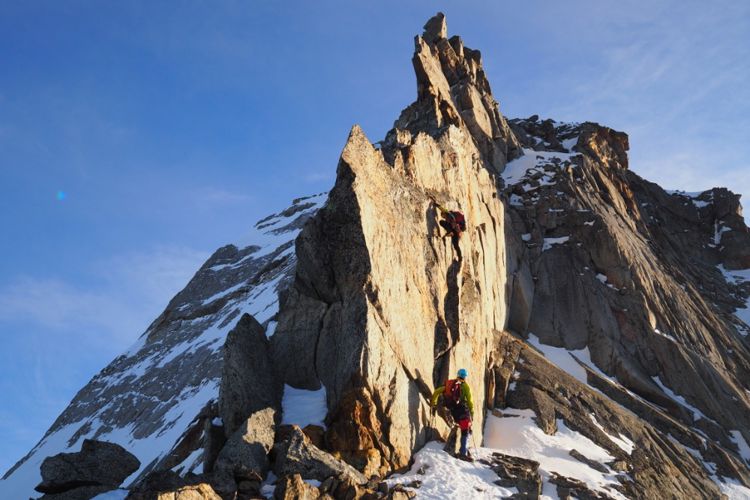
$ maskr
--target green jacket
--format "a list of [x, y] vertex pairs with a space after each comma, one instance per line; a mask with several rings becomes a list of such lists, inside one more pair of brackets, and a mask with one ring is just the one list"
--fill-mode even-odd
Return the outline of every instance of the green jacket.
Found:
[[[468, 383], [464, 381], [461, 385], [461, 403], [465, 404], [469, 410], [469, 411], [473, 419], [474, 410], [473, 409], [473, 402], [470, 388]], [[436, 406], [439, 398], [445, 391], [445, 386], [441, 386], [436, 389], [433, 393], [432, 397], [431, 404], [434, 408]]]
[[442, 214], [445, 216], [449, 214], [451, 212], [444, 207], [436, 202], [435, 201], [435, 205], [441, 213]]

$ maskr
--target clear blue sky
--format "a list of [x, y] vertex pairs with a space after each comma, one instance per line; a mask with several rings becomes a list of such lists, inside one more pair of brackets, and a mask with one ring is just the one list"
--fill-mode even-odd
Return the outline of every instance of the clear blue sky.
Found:
[[481, 50], [493, 90], [506, 117], [537, 115], [570, 121], [594, 120], [631, 134], [631, 168], [668, 188], [700, 190], [723, 184], [750, 197], [750, 84], [750, 2], [694, 1], [410, 1], [65, 2], [49, 1], [0, 3], [0, 250], [0, 444], [0, 469], [4, 470], [29, 450], [84, 383], [137, 338], [215, 248], [240, 238], [259, 217], [287, 206], [291, 198], [327, 190], [333, 182], [337, 158], [352, 124], [360, 123], [373, 141], [381, 139], [401, 109], [415, 98], [416, 88], [410, 61], [414, 36], [437, 9], [447, 13], [449, 33], [462, 35], [467, 45]]

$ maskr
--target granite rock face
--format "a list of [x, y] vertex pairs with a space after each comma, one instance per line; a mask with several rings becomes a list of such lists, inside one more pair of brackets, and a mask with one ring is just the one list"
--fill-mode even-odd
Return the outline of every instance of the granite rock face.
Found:
[[[478, 53], [444, 38], [444, 19], [439, 17], [429, 22], [423, 37], [417, 37], [414, 62], [419, 86], [418, 100], [404, 111], [378, 150], [359, 127], [353, 127], [339, 161], [336, 183], [323, 209], [309, 221], [296, 241], [298, 264], [295, 282], [280, 312], [272, 347], [274, 362], [286, 384], [302, 388], [326, 387], [330, 419], [327, 441], [346, 456], [357, 450], [369, 453], [368, 468], [406, 466], [413, 451], [425, 443], [429, 393], [463, 366], [472, 374], [478, 408], [484, 407], [484, 373], [492, 355], [491, 331], [504, 329], [506, 319], [505, 216], [493, 174], [520, 151], [489, 90]], [[462, 236], [463, 260], [459, 260], [438, 226], [438, 213], [429, 196], [452, 209], [461, 209], [471, 226]], [[477, 410], [474, 425], [481, 430], [483, 415]]]

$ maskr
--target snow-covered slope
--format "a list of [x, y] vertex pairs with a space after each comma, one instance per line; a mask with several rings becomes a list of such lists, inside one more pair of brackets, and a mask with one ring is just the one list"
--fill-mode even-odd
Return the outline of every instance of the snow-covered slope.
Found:
[[217, 399], [222, 370], [222, 347], [226, 336], [244, 312], [250, 313], [267, 328], [267, 336], [273, 333], [273, 319], [278, 310], [278, 291], [287, 286], [295, 268], [294, 240], [304, 224], [325, 202], [324, 194], [295, 200], [290, 208], [260, 221], [242, 241], [217, 250], [200, 269], [184, 289], [171, 300], [166, 309], [129, 350], [115, 359], [82, 389], [37, 445], [7, 473], [0, 483], [0, 499], [28, 498], [36, 494], [33, 489], [41, 480], [39, 467], [45, 457], [66, 451], [77, 451], [85, 437], [118, 443], [137, 456], [142, 467], [126, 481], [126, 485], [156, 465], [171, 460], [168, 465], [183, 472], [201, 469], [201, 451], [180, 454], [171, 453], [195, 423], [202, 411]]

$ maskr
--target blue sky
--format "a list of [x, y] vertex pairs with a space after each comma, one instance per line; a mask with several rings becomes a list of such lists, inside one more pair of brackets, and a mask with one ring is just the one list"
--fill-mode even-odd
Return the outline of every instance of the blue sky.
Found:
[[233, 2], [0, 2], [0, 199], [0, 388], [4, 397], [0, 412], [0, 469], [6, 469], [30, 449], [84, 383], [138, 337], [213, 250], [242, 236], [258, 218], [287, 206], [292, 198], [327, 190], [333, 182], [337, 158], [352, 124], [360, 123], [373, 142], [382, 138], [400, 111], [416, 97], [411, 61], [413, 37], [436, 10], [447, 12], [449, 33], [461, 35], [467, 45], [480, 50], [495, 95], [506, 117], [537, 115], [571, 121], [594, 120], [631, 134], [631, 169], [663, 186], [694, 191], [721, 185], [750, 197], [750, 84], [750, 3], [743, 1], [573, 1], [565, 2], [447, 1], [255, 1]]

